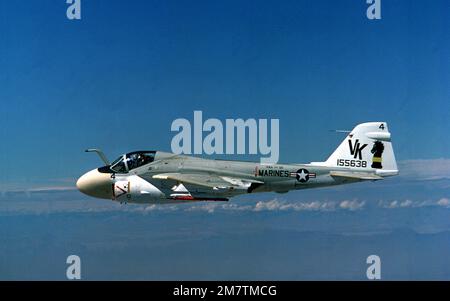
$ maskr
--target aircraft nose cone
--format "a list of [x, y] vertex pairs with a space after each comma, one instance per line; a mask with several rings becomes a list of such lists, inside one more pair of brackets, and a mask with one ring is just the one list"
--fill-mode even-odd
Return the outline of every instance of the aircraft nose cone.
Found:
[[112, 199], [112, 180], [109, 173], [101, 173], [96, 169], [91, 171], [90, 171], [80, 177], [77, 181], [76, 185], [79, 191], [87, 195], [94, 197], [108, 199]]

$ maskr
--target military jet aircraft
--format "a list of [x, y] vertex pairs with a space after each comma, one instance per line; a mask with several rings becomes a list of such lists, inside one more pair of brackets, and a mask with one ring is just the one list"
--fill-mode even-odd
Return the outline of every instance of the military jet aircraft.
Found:
[[293, 190], [337, 185], [369, 180], [374, 181], [399, 174], [392, 146], [390, 134], [386, 122], [370, 122], [357, 125], [352, 131], [345, 131], [348, 135], [326, 161], [306, 164], [263, 164], [255, 162], [212, 160], [158, 151], [135, 151], [122, 155], [110, 164], [103, 152], [97, 149], [88, 149], [87, 152], [96, 152], [106, 165], [90, 171], [79, 178], [76, 184], [79, 190], [89, 196], [117, 201], [123, 203], [168, 203], [202, 201], [227, 201], [232, 197], [243, 194], [273, 191], [283, 193]]

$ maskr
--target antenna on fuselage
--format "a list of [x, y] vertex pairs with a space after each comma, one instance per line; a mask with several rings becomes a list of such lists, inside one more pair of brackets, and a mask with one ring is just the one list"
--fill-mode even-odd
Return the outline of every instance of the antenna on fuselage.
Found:
[[328, 131], [339, 133], [347, 133], [347, 134], [351, 132], [350, 130], [343, 130], [335, 129], [331, 129]]

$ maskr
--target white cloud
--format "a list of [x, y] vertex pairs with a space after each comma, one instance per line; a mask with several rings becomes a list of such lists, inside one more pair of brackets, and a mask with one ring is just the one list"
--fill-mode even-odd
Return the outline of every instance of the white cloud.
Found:
[[185, 209], [185, 211], [205, 211], [209, 213], [214, 213], [214, 212], [219, 205], [216, 203], [205, 203], [207, 204], [197, 205], [193, 205], [188, 208]]
[[400, 161], [398, 164], [400, 172], [400, 176], [406, 178], [412, 178], [418, 180], [435, 180], [450, 179], [450, 159], [440, 158], [442, 159], [422, 159], [408, 160]]
[[340, 203], [339, 207], [343, 209], [347, 209], [352, 211], [354, 210], [358, 210], [363, 208], [365, 204], [365, 201], [358, 202], [357, 200], [353, 200], [351, 201], [345, 200]]
[[436, 203], [440, 206], [446, 207], [450, 207], [450, 200], [446, 198], [442, 198]]
[[185, 209], [185, 211], [202, 211], [210, 213], [213, 213], [217, 211], [251, 211], [255, 212], [272, 211], [312, 211], [329, 212], [339, 210], [349, 210], [351, 211], [363, 209], [366, 203], [365, 201], [351, 200], [352, 201], [346, 200], [340, 202], [330, 201], [311, 201], [307, 202], [301, 201], [286, 201], [276, 199], [265, 201], [259, 201], [251, 205], [231, 204], [229, 203], [225, 204], [209, 203], [205, 204], [193, 205]]
[[408, 208], [418, 208], [436, 206], [447, 208], [450, 208], [450, 200], [446, 198], [440, 198], [442, 199], [434, 200], [430, 200], [416, 201], [408, 200], [400, 201], [396, 200], [392, 201], [380, 201], [379, 200], [378, 207], [387, 209]]
[[381, 200], [377, 203], [373, 203], [357, 200], [353, 200], [331, 201], [327, 200], [305, 201], [289, 201], [274, 199], [265, 201], [251, 202], [237, 202], [233, 203], [205, 202], [161, 205], [163, 204], [150, 204], [142, 205], [134, 204], [120, 205], [119, 203], [100, 200], [89, 200], [85, 199], [69, 201], [16, 201], [12, 202], [0, 201], [0, 213], [46, 214], [50, 213], [67, 212], [129, 212], [145, 214], [149, 214], [153, 212], [203, 212], [210, 214], [221, 212], [252, 212], [256, 213], [261, 212], [310, 212], [314, 211], [319, 212], [334, 212], [340, 210], [357, 211], [375, 207], [383, 209], [402, 209], [428, 207], [433, 207], [450, 208], [450, 198], [441, 198], [434, 200], [425, 200], [421, 201], [415, 200]]
[[335, 210], [335, 202], [325, 201], [298, 202], [292, 202], [280, 201], [276, 199], [268, 201], [261, 201], [257, 202], [255, 206], [251, 209], [254, 211], [290, 211], [288, 210], [295, 211], [328, 211]]
[[404, 200], [406, 201], [402, 201], [400, 204], [400, 207], [405, 208], [406, 206], [406, 208], [411, 206], [413, 203], [411, 200]]
[[78, 189], [74, 186], [39, 186], [41, 187], [37, 187], [15, 188], [11, 188], [4, 190], [0, 190], [0, 195], [3, 197], [10, 193], [17, 194], [23, 193], [29, 196], [30, 194], [35, 193], [41, 193], [62, 192], [71, 191], [75, 191]]

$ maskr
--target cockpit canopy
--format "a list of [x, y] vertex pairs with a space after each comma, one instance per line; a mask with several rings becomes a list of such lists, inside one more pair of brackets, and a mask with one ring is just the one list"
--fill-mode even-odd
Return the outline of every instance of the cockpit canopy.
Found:
[[153, 162], [155, 158], [156, 151], [137, 151], [135, 152], [131, 152], [121, 156], [114, 161], [110, 166], [111, 171], [118, 173], [126, 173], [134, 169], [146, 164]]

